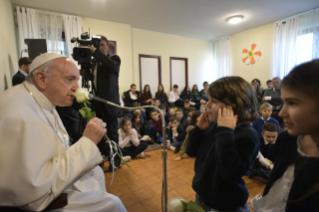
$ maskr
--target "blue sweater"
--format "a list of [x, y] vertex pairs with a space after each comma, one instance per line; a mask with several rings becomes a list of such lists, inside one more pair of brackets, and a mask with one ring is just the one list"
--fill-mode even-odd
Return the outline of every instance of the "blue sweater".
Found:
[[193, 188], [205, 204], [211, 208], [224, 211], [233, 210], [244, 205], [247, 201], [248, 197], [248, 192], [242, 177], [251, 167], [257, 155], [259, 147], [259, 143], [256, 132], [249, 123], [238, 126], [235, 130], [225, 127], [217, 127], [217, 123], [212, 123], [210, 127], [205, 131], [201, 131], [197, 126], [190, 131], [189, 138], [187, 142], [186, 153], [190, 156], [196, 156], [195, 167], [195, 175], [193, 179]]
[[279, 122], [275, 119], [271, 117], [270, 116], [269, 120], [263, 120], [260, 116], [253, 124], [253, 128], [257, 131], [258, 137], [259, 140], [262, 136], [261, 137], [262, 128], [265, 123], [273, 123], [277, 126], [278, 130], [279, 133], [280, 131]]

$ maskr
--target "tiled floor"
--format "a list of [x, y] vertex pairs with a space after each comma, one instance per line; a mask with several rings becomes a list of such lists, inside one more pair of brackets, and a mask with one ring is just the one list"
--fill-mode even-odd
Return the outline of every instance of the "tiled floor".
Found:
[[[120, 169], [115, 171], [114, 180], [112, 185], [110, 185], [112, 177], [112, 173], [105, 173], [107, 191], [119, 197], [129, 212], [161, 212], [161, 198], [163, 174], [162, 165], [162, 150], [160, 149], [144, 153], [146, 158], [140, 159], [135, 159], [129, 162], [130, 168], [123, 164]], [[167, 163], [168, 193], [168, 200], [173, 197], [181, 197], [187, 200], [195, 200], [195, 193], [192, 188], [191, 185], [194, 174], [194, 164], [195, 158], [191, 158], [186, 155], [184, 157], [181, 161], [174, 161], [173, 159], [179, 155], [168, 150]], [[248, 201], [257, 194], [261, 194], [265, 186], [263, 183], [244, 177], [248, 189], [250, 194]], [[106, 170], [108, 162], [104, 165]], [[254, 210], [250, 207], [251, 211]]]

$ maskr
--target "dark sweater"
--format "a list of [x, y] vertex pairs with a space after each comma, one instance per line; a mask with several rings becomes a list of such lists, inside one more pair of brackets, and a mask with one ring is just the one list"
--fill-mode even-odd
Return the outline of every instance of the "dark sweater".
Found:
[[[176, 140], [180, 142], [183, 141], [184, 141], [185, 136], [186, 136], [185, 132], [181, 126], [180, 124], [177, 128], [178, 137], [177, 135]], [[166, 138], [172, 142], [170, 143], [174, 142], [173, 137], [173, 131], [171, 125], [170, 128], [167, 133], [168, 134], [168, 138]]]
[[154, 121], [153, 119], [150, 120], [150, 124], [154, 125], [155, 129], [158, 133], [162, 134], [162, 120], [161, 116], [159, 116], [159, 120], [158, 121]]
[[163, 95], [160, 95], [157, 91], [155, 97], [155, 98], [159, 100], [160, 100], [161, 104], [166, 105], [164, 106], [168, 105], [168, 98], [165, 92]]
[[248, 197], [248, 193], [245, 182], [242, 178], [251, 167], [257, 155], [259, 147], [259, 143], [256, 132], [249, 123], [238, 126], [235, 130], [224, 127], [217, 127], [217, 123], [212, 123], [209, 129], [202, 131], [196, 126], [190, 133], [186, 149], [186, 153], [190, 156], [196, 156], [195, 167], [195, 175], [193, 181], [193, 188], [207, 206], [217, 210], [233, 210], [244, 205], [247, 201]]
[[269, 180], [264, 191], [264, 196], [267, 195], [271, 187], [275, 182], [277, 180], [281, 178], [287, 169], [290, 165], [295, 164], [294, 179], [288, 198], [286, 208], [286, 212], [308, 212], [319, 211], [319, 190], [313, 193], [303, 201], [298, 203], [289, 203], [289, 201], [295, 200], [301, 197], [308, 191], [315, 186], [319, 184], [319, 158], [305, 157], [300, 156], [297, 150], [297, 136], [293, 136], [289, 135], [287, 131], [283, 131], [278, 137], [275, 146], [275, 153], [276, 157], [274, 162], [274, 166]]

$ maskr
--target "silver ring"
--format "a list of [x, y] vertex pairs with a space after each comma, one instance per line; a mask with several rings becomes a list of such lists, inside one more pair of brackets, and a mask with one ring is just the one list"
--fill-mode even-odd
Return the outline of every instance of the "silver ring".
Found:
[[100, 124], [105, 128], [106, 127], [106, 123], [103, 122], [103, 123]]

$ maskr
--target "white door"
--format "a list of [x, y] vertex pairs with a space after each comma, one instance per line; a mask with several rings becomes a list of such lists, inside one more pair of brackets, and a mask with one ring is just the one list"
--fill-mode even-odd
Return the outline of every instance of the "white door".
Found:
[[140, 81], [141, 89], [142, 89], [141, 92], [143, 92], [144, 87], [147, 83], [148, 84], [150, 85], [150, 89], [154, 99], [155, 95], [155, 93], [156, 93], [159, 82], [159, 76], [160, 72], [159, 67], [160, 67], [159, 60], [158, 58], [142, 57], [140, 59], [140, 71], [141, 77], [140, 75], [141, 83]]
[[177, 84], [179, 88], [178, 89], [180, 93], [181, 93], [186, 85], [186, 77], [185, 73], [186, 67], [186, 62], [185, 60], [181, 60], [171, 59], [171, 74], [172, 80], [171, 78], [172, 85], [172, 89], [175, 84]]

